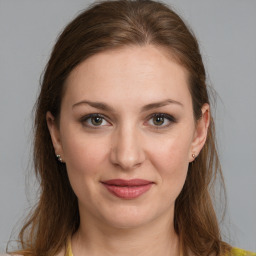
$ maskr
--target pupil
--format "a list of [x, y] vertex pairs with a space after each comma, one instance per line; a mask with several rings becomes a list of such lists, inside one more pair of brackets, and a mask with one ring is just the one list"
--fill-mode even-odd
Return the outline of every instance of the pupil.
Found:
[[92, 119], [92, 123], [95, 125], [100, 125], [102, 122], [102, 118], [100, 117], [93, 117]]
[[164, 118], [162, 117], [154, 117], [153, 121], [155, 125], [160, 125], [164, 123]]

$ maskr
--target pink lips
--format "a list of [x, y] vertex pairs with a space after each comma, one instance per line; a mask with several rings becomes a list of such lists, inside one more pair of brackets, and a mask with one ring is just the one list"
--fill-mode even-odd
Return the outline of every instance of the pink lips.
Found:
[[127, 199], [134, 199], [138, 197], [148, 191], [151, 187], [153, 183], [153, 182], [145, 180], [139, 179], [126, 180], [118, 179], [115, 179], [111, 180], [103, 181], [102, 183], [108, 190], [110, 192], [116, 196], [120, 198]]

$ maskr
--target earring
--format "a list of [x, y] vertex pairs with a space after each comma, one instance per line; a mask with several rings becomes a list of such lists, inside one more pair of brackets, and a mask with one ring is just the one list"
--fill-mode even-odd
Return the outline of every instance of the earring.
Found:
[[61, 157], [61, 155], [56, 155], [57, 158], [59, 162], [63, 163], [63, 161]]
[[195, 153], [194, 155], [193, 153], [192, 156], [195, 160], [196, 156]]

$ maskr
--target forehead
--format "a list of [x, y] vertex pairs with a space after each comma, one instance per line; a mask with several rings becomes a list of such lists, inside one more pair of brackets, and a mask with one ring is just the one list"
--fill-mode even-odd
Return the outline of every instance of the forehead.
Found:
[[168, 97], [178, 100], [187, 101], [190, 96], [188, 85], [188, 74], [185, 68], [180, 65], [175, 61], [171, 57], [163, 48], [159, 48], [151, 45], [146, 46], [138, 46], [128, 47], [102, 52], [94, 55], [87, 59], [76, 67], [70, 74], [65, 83], [66, 89], [64, 98], [68, 98], [73, 101], [78, 101], [85, 97], [91, 100], [108, 100], [116, 102], [121, 101], [125, 102], [129, 99], [134, 103], [136, 102], [147, 103], [151, 101], [156, 101]]

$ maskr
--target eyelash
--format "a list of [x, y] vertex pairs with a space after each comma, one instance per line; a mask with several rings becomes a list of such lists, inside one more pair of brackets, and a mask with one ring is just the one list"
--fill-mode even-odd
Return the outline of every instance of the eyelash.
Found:
[[[151, 126], [155, 129], [163, 129], [168, 127], [172, 124], [177, 122], [176, 118], [171, 115], [164, 113], [154, 113], [147, 118], [147, 122], [149, 122], [152, 118], [157, 117], [163, 118], [168, 120], [169, 124], [165, 125], [161, 126], [163, 125], [157, 126], [158, 125], [153, 125]], [[98, 129], [103, 126], [102, 125], [96, 126], [92, 125], [88, 125], [88, 120], [89, 120], [96, 117], [100, 118], [108, 122], [106, 117], [104, 115], [97, 113], [92, 113], [94, 114], [89, 114], [81, 118], [80, 120], [84, 125], [85, 126], [94, 129]]]

